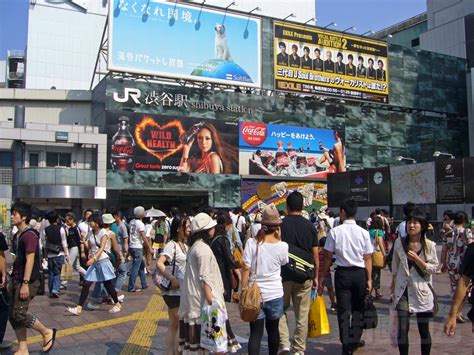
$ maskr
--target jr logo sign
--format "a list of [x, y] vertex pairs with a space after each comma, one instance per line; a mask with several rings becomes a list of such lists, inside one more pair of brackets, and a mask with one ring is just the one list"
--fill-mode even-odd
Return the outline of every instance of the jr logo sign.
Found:
[[124, 91], [124, 96], [119, 98], [119, 94], [116, 92], [113, 93], [113, 100], [120, 103], [126, 103], [131, 98], [136, 104], [140, 105], [140, 103], [139, 99], [141, 95], [141, 91], [139, 89], [133, 88], [125, 88]]

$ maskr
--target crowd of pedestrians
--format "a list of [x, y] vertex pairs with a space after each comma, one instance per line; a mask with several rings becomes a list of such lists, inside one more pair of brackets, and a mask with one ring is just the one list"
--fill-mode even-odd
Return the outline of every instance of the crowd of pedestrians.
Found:
[[[206, 350], [218, 354], [237, 352], [241, 347], [233, 331], [227, 310], [228, 302], [237, 302], [254, 283], [259, 289], [258, 313], [250, 323], [249, 354], [260, 354], [263, 335], [266, 329], [269, 354], [304, 354], [307, 346], [309, 314], [314, 292], [321, 296], [327, 288], [330, 301], [329, 311], [337, 313], [338, 331], [343, 354], [351, 354], [366, 345], [362, 338], [366, 322], [367, 297], [376, 300], [384, 297], [381, 292], [381, 270], [388, 266], [391, 274], [390, 299], [391, 324], [400, 355], [409, 353], [410, 315], [416, 315], [422, 355], [431, 354], [432, 341], [429, 325], [438, 310], [437, 297], [433, 287], [433, 274], [448, 272], [453, 300], [451, 310], [445, 326], [445, 334], [452, 335], [458, 324], [468, 321], [461, 312], [473, 278], [474, 254], [470, 222], [464, 212], [446, 211], [440, 234], [442, 242], [441, 262], [438, 261], [431, 225], [422, 209], [408, 202], [404, 207], [404, 219], [396, 228], [387, 211], [376, 209], [362, 227], [356, 223], [357, 203], [350, 199], [342, 201], [337, 215], [326, 207], [308, 214], [303, 213], [304, 197], [298, 192], [291, 192], [286, 198], [286, 211], [280, 211], [273, 205], [264, 206], [252, 219], [241, 209], [216, 211], [208, 206], [196, 214], [182, 213], [175, 207], [167, 214], [159, 210], [136, 206], [127, 220], [121, 211], [106, 211], [102, 213], [86, 210], [79, 222], [71, 211], [60, 217], [56, 211], [48, 211], [42, 220], [33, 220], [31, 206], [21, 202], [12, 206], [13, 236], [10, 249], [15, 257], [9, 282], [5, 254], [9, 248], [4, 235], [0, 239], [0, 272], [1, 276], [0, 323], [0, 348], [10, 345], [3, 339], [8, 318], [16, 334], [19, 346], [17, 354], [27, 354], [26, 328], [32, 328], [42, 335], [44, 352], [49, 352], [55, 343], [56, 330], [47, 328], [27, 310], [34, 296], [45, 294], [52, 298], [60, 298], [68, 285], [66, 280], [61, 280], [62, 270], [67, 263], [78, 274], [81, 289], [77, 304], [67, 308], [68, 312], [78, 316], [85, 310], [98, 308], [98, 303], [110, 303], [109, 313], [119, 313], [124, 307], [124, 287], [131, 295], [149, 287], [147, 273], [151, 274], [168, 308], [169, 324], [166, 336], [166, 354], [193, 353]], [[294, 313], [294, 330], [289, 325], [289, 310]], [[96, 284], [92, 296], [98, 302], [88, 301], [91, 285]], [[472, 309], [467, 318], [474, 320]]]

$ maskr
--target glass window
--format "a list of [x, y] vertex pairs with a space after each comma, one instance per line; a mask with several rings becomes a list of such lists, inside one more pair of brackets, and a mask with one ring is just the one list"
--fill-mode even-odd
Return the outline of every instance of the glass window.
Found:
[[11, 168], [13, 167], [13, 152], [7, 151], [0, 151], [0, 167], [4, 167]]
[[29, 167], [38, 167], [39, 165], [39, 153], [30, 153], [29, 156]]
[[46, 155], [46, 163], [47, 167], [55, 167], [59, 166], [66, 167], [70, 167], [71, 165], [71, 153], [61, 153], [47, 152]]

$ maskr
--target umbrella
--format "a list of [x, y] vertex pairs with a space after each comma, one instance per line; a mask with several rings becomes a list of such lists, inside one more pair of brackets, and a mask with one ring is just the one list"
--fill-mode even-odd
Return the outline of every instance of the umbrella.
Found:
[[154, 209], [152, 206], [151, 209], [145, 211], [145, 217], [158, 218], [162, 217], [166, 217], [166, 214], [162, 211], [158, 209]]

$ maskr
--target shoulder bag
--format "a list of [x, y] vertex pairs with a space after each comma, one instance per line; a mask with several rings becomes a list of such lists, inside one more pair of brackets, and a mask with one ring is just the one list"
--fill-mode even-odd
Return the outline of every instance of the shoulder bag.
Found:
[[232, 239], [234, 246], [233, 252], [233, 256], [234, 262], [237, 268], [239, 269], [243, 267], [243, 254], [241, 249], [237, 244], [237, 242], [235, 234], [235, 228], [232, 228]]
[[[169, 291], [171, 288], [171, 282], [172, 281], [167, 278], [160, 272], [158, 268], [155, 268], [155, 269], [152, 280], [156, 287], [157, 287], [162, 291]], [[165, 266], [166, 270], [171, 271], [171, 275], [173, 275], [174, 277], [176, 266], [176, 251], [177, 249], [176, 242], [174, 242], [175, 244], [172, 267], [168, 261], [165, 264]]]
[[241, 319], [245, 322], [255, 322], [257, 319], [261, 309], [261, 291], [256, 281], [257, 277], [258, 257], [258, 252], [259, 246], [257, 242], [256, 249], [256, 260], [255, 265], [254, 280], [251, 285], [246, 288], [241, 290], [240, 298], [239, 303], [239, 307]]
[[[379, 251], [374, 251], [372, 255], [372, 263], [373, 267], [379, 268], [382, 269], [385, 267], [385, 263], [384, 258], [382, 251], [378, 250]], [[377, 228], [375, 236], [375, 242], [377, 246], [377, 238], [379, 237], [378, 234], [379, 230]]]

